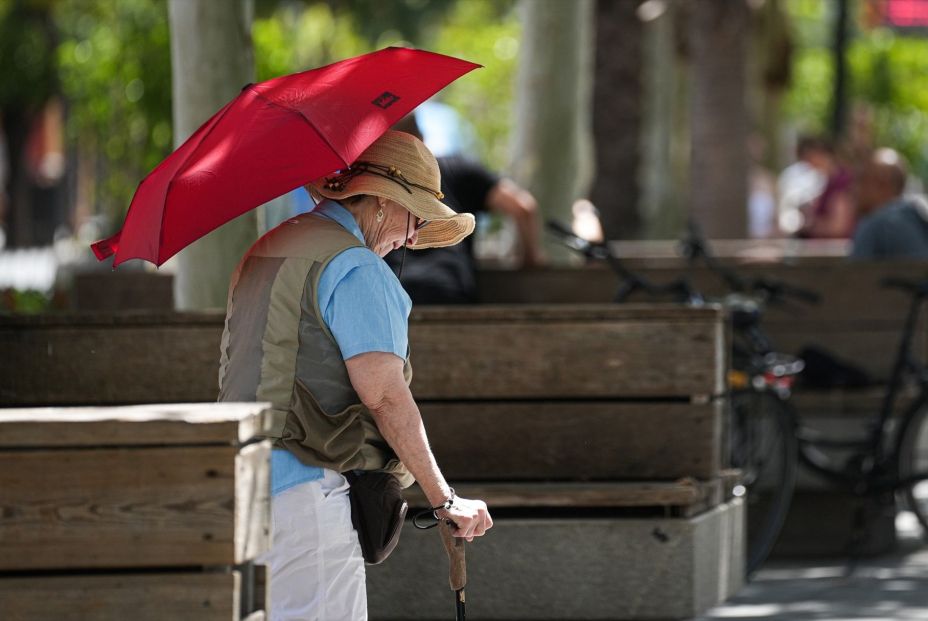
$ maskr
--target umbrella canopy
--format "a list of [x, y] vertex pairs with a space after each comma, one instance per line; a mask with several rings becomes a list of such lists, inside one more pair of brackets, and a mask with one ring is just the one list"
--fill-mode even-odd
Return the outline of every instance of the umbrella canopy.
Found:
[[181, 249], [228, 221], [261, 204], [320, 177], [348, 166], [372, 143], [403, 116], [452, 81], [481, 65], [430, 52], [403, 48], [388, 48], [315, 69], [245, 86], [239, 95], [216, 113], [141, 182], [131, 202], [122, 230], [112, 237], [91, 245], [99, 261], [115, 254], [113, 266], [135, 257], [161, 265]]

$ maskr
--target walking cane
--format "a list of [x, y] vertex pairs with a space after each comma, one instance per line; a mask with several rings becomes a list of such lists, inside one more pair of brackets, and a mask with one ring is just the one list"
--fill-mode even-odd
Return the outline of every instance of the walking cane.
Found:
[[449, 558], [450, 567], [449, 580], [451, 589], [455, 592], [456, 616], [456, 621], [465, 621], [465, 599], [464, 588], [466, 583], [465, 540], [461, 538], [457, 538], [452, 535], [453, 523], [446, 520], [440, 520], [438, 526], [441, 539]]

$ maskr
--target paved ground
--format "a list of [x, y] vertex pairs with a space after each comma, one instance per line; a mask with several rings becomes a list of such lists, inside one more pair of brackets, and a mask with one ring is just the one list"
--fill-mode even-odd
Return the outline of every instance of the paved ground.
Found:
[[902, 515], [897, 522], [900, 542], [897, 552], [883, 557], [864, 560], [852, 568], [846, 560], [838, 559], [803, 561], [771, 561], [735, 598], [694, 621], [895, 621], [928, 620], [928, 547], [910, 516]]

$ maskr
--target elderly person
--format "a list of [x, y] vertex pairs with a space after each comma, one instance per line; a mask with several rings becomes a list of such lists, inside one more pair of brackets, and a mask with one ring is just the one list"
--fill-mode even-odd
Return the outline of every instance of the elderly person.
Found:
[[851, 258], [865, 260], [910, 259], [928, 259], [928, 203], [920, 196], [904, 196], [907, 180], [907, 169], [903, 157], [892, 149], [882, 148], [875, 151], [861, 171], [856, 187], [857, 208], [862, 217], [854, 234]]
[[264, 561], [270, 568], [271, 619], [366, 620], [365, 566], [351, 516], [346, 471], [390, 471], [406, 486], [416, 479], [439, 517], [456, 524], [455, 536], [473, 540], [493, 525], [484, 502], [455, 497], [431, 453], [420, 414], [407, 384], [411, 374], [406, 330], [411, 301], [381, 257], [405, 245], [416, 249], [456, 244], [473, 231], [474, 219], [468, 214], [457, 214], [441, 202], [440, 173], [434, 157], [420, 141], [405, 133], [390, 131], [368, 148], [350, 168], [307, 185], [309, 192], [321, 201], [314, 211], [288, 220], [262, 237], [246, 254], [232, 278], [221, 348], [220, 401], [269, 401], [272, 405], [274, 447], [271, 467], [273, 544]]

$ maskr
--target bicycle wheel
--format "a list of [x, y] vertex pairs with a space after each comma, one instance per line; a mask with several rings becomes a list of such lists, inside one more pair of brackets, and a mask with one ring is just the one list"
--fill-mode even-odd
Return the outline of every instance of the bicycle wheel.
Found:
[[[928, 407], [923, 406], [914, 415], [903, 430], [898, 444], [899, 466], [899, 474], [902, 479], [920, 474], [928, 474]], [[928, 480], [922, 480], [914, 483], [901, 490], [908, 507], [915, 515], [926, 533], [928, 533]]]
[[797, 441], [793, 431], [795, 426], [792, 413], [783, 401], [770, 392], [747, 390], [732, 393], [729, 441], [731, 466], [741, 470], [743, 489], [739, 491], [745, 495], [747, 507], [746, 570], [748, 576], [754, 573], [767, 558], [781, 530], [789, 508], [795, 486], [797, 466]]

